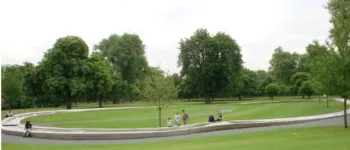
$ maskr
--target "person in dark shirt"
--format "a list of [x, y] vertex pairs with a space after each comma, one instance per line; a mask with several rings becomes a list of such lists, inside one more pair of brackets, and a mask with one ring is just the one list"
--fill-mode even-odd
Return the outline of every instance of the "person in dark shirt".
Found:
[[212, 113], [211, 115], [210, 113], [209, 120], [208, 122], [215, 122], [215, 119]]
[[32, 123], [31, 125], [30, 121], [27, 121], [25, 125], [25, 133], [23, 137], [31, 137], [31, 132], [30, 134], [32, 127]]

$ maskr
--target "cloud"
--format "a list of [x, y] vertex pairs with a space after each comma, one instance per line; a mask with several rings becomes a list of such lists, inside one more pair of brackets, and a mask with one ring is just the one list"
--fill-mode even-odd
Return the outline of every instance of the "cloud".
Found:
[[0, 28], [0, 44], [2, 64], [20, 64], [26, 61], [35, 63], [41, 60], [44, 52], [52, 46], [57, 38], [69, 35], [78, 35], [86, 41], [90, 48], [101, 40], [113, 33], [120, 34], [127, 32], [139, 34], [147, 48], [145, 53], [151, 66], [158, 66], [161, 62], [161, 68], [173, 72], [179, 72], [177, 65], [179, 39], [191, 36], [197, 28], [207, 28], [211, 34], [221, 31], [230, 34], [242, 48], [243, 59], [246, 67], [255, 70], [268, 68], [270, 59], [274, 49], [278, 46], [282, 46], [285, 50], [296, 51], [302, 53], [308, 43], [315, 39], [322, 41], [327, 37], [330, 26], [328, 22], [329, 18], [328, 12], [322, 6], [326, 4], [326, 0], [264, 0], [193, 0], [189, 1], [181, 0], [171, 0], [167, 1], [157, 0], [105, 0], [101, 1], [93, 0], [48, 0], [12, 0], [3, 2], [0, 8], [0, 16], [3, 23]]

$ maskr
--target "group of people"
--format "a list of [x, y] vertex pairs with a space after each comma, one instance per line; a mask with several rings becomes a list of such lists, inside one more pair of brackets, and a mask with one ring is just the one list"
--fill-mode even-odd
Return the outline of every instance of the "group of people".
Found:
[[[187, 125], [189, 116], [187, 112], [184, 111], [186, 110], [182, 110], [183, 115], [182, 116], [180, 121], [180, 116], [179, 112], [176, 112], [175, 116], [174, 114], [174, 118], [175, 126], [180, 126], [181, 124], [181, 119], [184, 125]], [[172, 127], [173, 125], [173, 121], [170, 116], [169, 118], [168, 116], [167, 125], [168, 127]]]
[[6, 113], [5, 118], [12, 117], [13, 116], [13, 112], [12, 114], [11, 110], [10, 110]]
[[[181, 124], [181, 120], [185, 126], [186, 124], [187, 126], [189, 116], [187, 112], [184, 111], [186, 110], [182, 110], [183, 115], [182, 116], [180, 120], [180, 116], [179, 112], [175, 112], [177, 113], [175, 114], [173, 120], [172, 119], [171, 117], [168, 117], [167, 123], [167, 127], [171, 127], [173, 126], [173, 122], [174, 120], [175, 126], [180, 126]], [[211, 114], [210, 113], [209, 118], [208, 122], [221, 122], [223, 120], [222, 117], [222, 113], [219, 111], [217, 114], [218, 116], [216, 120], [213, 114]]]
[[209, 115], [209, 119], [208, 122], [221, 122], [222, 120], [222, 114], [219, 110], [218, 115], [218, 117], [215, 121], [215, 118], [213, 114], [212, 113]]

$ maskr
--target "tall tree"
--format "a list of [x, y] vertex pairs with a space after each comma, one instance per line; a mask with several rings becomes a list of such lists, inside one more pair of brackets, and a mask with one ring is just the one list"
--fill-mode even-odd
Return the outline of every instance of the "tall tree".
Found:
[[88, 47], [86, 43], [79, 37], [75, 36], [68, 36], [66, 37], [59, 38], [53, 46], [54, 47], [46, 52], [43, 59], [39, 64], [39, 71], [44, 75], [43, 90], [46, 92], [60, 97], [64, 100], [67, 109], [72, 109], [72, 101], [79, 95], [85, 92], [87, 86], [86, 81], [84, 74], [83, 68], [88, 59]]
[[287, 85], [291, 85], [291, 83], [290, 78], [296, 73], [298, 66], [298, 61], [299, 57], [298, 54], [285, 51], [280, 47], [276, 48], [273, 55], [272, 54], [272, 58], [270, 61], [270, 66], [269, 71], [271, 74], [276, 80], [276, 81]]
[[21, 69], [21, 66], [17, 65], [8, 65], [4, 66], [1, 66], [1, 96], [3, 97], [1, 97], [5, 104], [6, 106], [7, 104], [9, 111], [14, 105], [18, 105], [18, 103], [20, 104], [23, 94], [23, 73]]
[[[130, 93], [133, 93], [139, 90], [143, 90], [144, 83], [145, 77], [145, 71], [148, 67], [148, 63], [145, 54], [145, 46], [139, 36], [135, 34], [124, 33], [123, 35], [119, 35], [113, 34], [107, 38], [102, 40], [99, 44], [95, 45], [94, 48], [97, 52], [99, 52], [102, 57], [107, 59], [111, 63], [114, 72], [120, 72], [122, 80], [125, 80], [129, 86], [129, 97], [134, 95]], [[136, 87], [140, 89], [135, 89], [135, 86], [132, 86], [132, 84], [136, 85]]]
[[334, 69], [334, 65], [333, 60], [329, 58], [331, 54], [326, 45], [321, 44], [316, 40], [309, 44], [306, 48], [307, 54], [310, 65], [310, 72], [312, 77], [313, 83], [313, 89], [319, 94], [326, 94], [327, 102], [327, 108], [328, 106], [328, 96], [334, 94], [334, 90], [336, 90], [333, 85], [334, 85], [335, 81], [335, 76], [337, 76], [336, 70], [332, 70]]
[[102, 59], [100, 55], [96, 53], [93, 53], [85, 65], [83, 69], [85, 78], [87, 79], [86, 83], [87, 87], [89, 90], [87, 91], [94, 93], [95, 97], [99, 104], [99, 107], [102, 108], [102, 104], [103, 100], [105, 100], [107, 95], [109, 91], [111, 91], [112, 86], [112, 82], [110, 66], [108, 62]]
[[188, 81], [183, 83], [190, 84], [186, 87], [190, 87], [192, 91], [199, 91], [199, 95], [200, 94], [205, 96], [205, 102], [209, 103], [213, 100], [216, 95], [231, 91], [238, 86], [237, 85], [236, 81], [239, 77], [242, 66], [242, 57], [240, 53], [240, 48], [236, 42], [229, 35], [222, 33], [217, 33], [215, 36], [211, 37], [209, 33], [206, 29], [199, 29], [188, 39], [182, 39], [180, 42], [180, 51], [178, 64], [182, 68], [181, 72], [181, 76], [186, 77], [185, 81]]
[[332, 49], [332, 55], [334, 59], [336, 66], [334, 66], [338, 75], [336, 79], [337, 94], [341, 95], [344, 100], [344, 127], [346, 128], [348, 127], [347, 120], [347, 104], [346, 102], [350, 94], [350, 46], [349, 42], [350, 38], [350, 0], [329, 0], [327, 7], [329, 12], [331, 16], [330, 22], [332, 25], [330, 32], [330, 38], [332, 42], [332, 45], [334, 45], [335, 49]]

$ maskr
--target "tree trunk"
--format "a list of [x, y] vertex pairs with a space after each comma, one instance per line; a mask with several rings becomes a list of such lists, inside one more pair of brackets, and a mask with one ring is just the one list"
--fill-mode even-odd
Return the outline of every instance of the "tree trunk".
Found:
[[9, 103], [8, 106], [9, 111], [11, 111], [11, 105]]
[[161, 108], [158, 108], [159, 118], [159, 128], [161, 128]]
[[214, 96], [211, 96], [211, 98], [212, 100], [210, 101], [214, 101]]
[[329, 106], [328, 95], [326, 96], [327, 108], [329, 108]]
[[99, 100], [99, 108], [102, 108], [102, 100]]
[[302, 99], [304, 99], [304, 95], [302, 95]]
[[102, 108], [102, 99], [99, 95], [98, 93], [97, 95], [97, 99], [99, 103], [99, 108]]
[[347, 128], [348, 128], [347, 121], [347, 97], [344, 97], [344, 127]]
[[72, 109], [72, 100], [71, 102], [72, 97], [71, 96], [67, 96], [66, 99], [66, 109]]
[[113, 99], [112, 102], [114, 104], [118, 103], [117, 102], [117, 100]]

